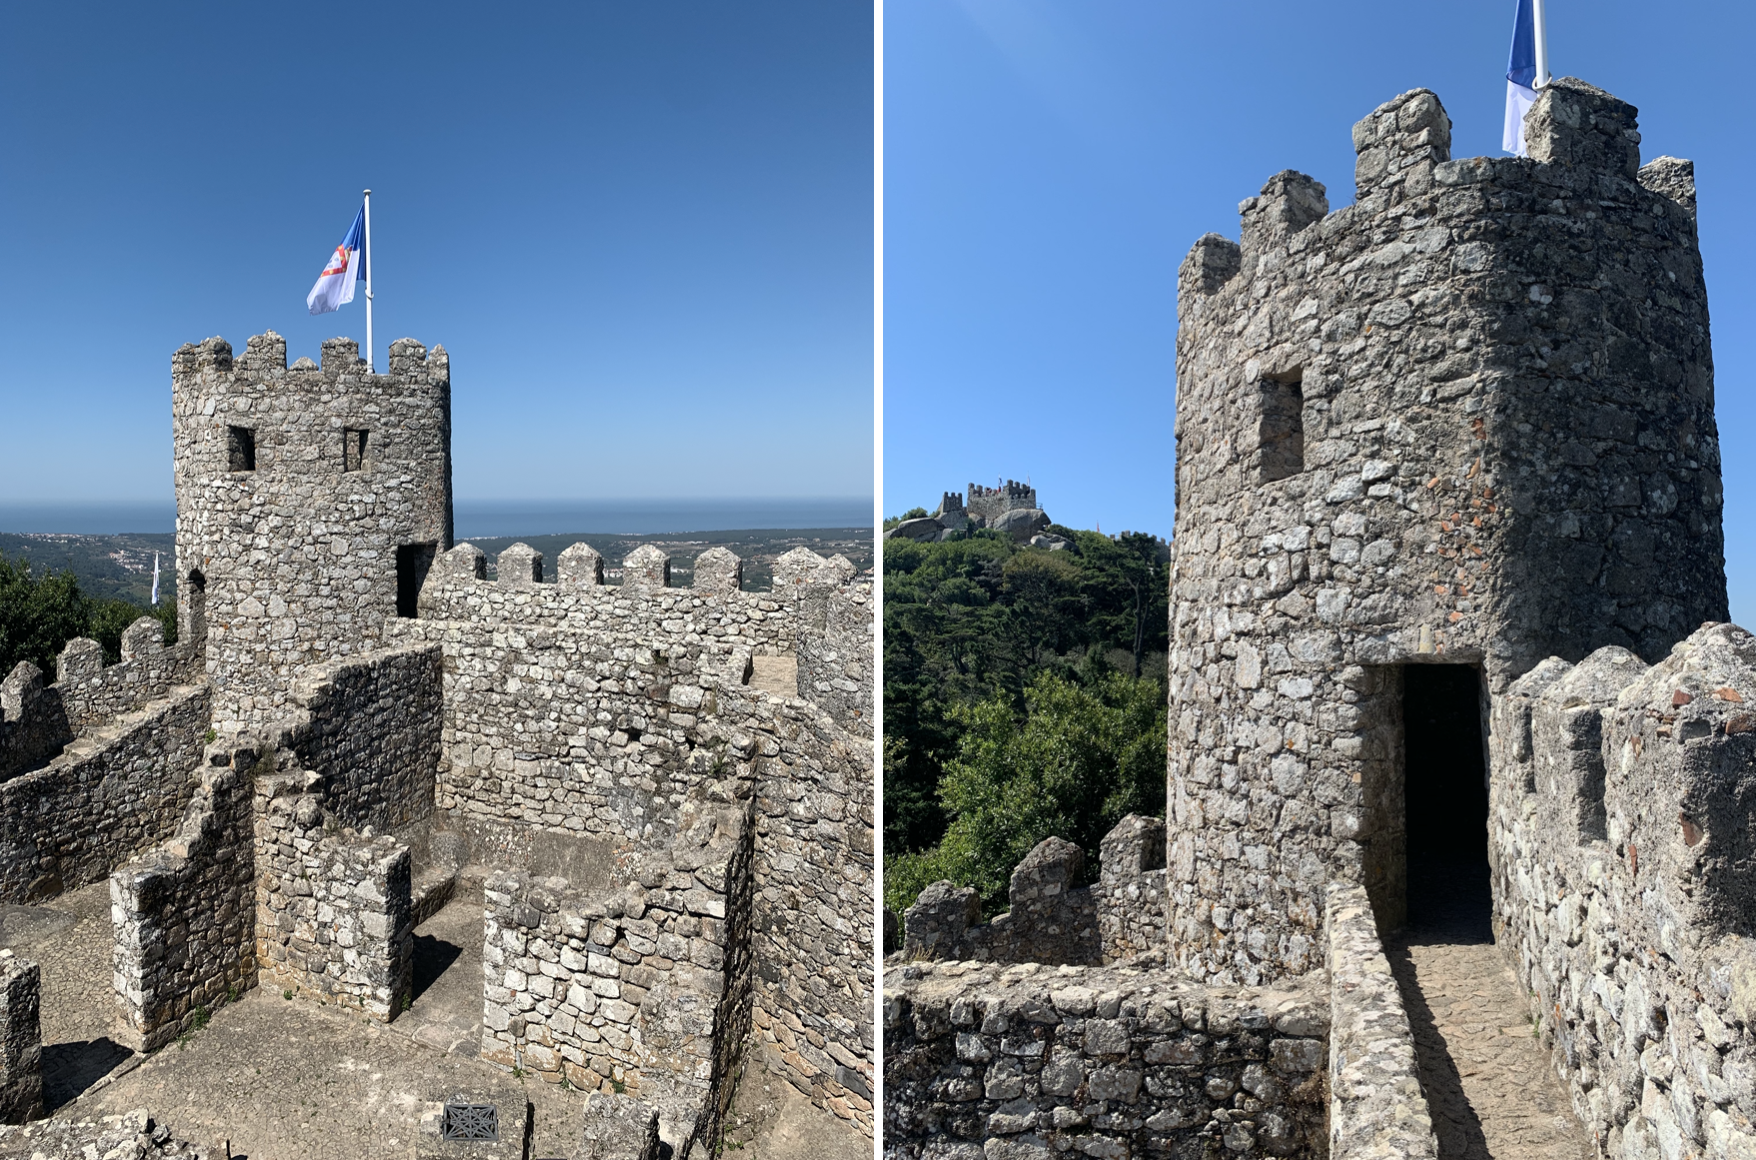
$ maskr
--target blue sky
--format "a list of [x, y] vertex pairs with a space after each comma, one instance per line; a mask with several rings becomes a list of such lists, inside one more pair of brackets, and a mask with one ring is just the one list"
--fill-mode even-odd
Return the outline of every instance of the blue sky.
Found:
[[[1207, 230], [1237, 237], [1237, 204], [1281, 168], [1300, 169], [1327, 184], [1332, 209], [1352, 201], [1351, 124], [1388, 98], [1417, 86], [1436, 90], [1453, 120], [1453, 156], [1498, 155], [1514, 0], [1435, 4], [1190, 3], [1017, 0], [894, 0], [885, 7], [885, 513], [934, 504], [942, 490], [1028, 474], [1051, 516], [1070, 526], [1171, 533], [1176, 268], [1194, 240]], [[1756, 292], [1756, 218], [1745, 204], [1756, 183], [1749, 118], [1747, 49], [1756, 38], [1756, 7], [1727, 3], [1548, 0], [1551, 70], [1600, 85], [1640, 107], [1644, 157], [1670, 154], [1695, 160], [1715, 351], [1718, 417], [1725, 459], [1727, 552], [1734, 619], [1756, 618], [1756, 346], [1748, 322]]]
[[453, 359], [454, 478], [459, 499], [870, 495], [872, 491], [872, 10], [859, 2], [699, 2], [555, 4], [11, 4], [0, 17], [0, 235], [10, 272], [0, 289], [0, 408], [7, 437], [0, 461], [0, 502], [170, 498], [169, 360], [182, 342], [279, 330], [296, 358], [338, 333], [364, 339], [363, 294], [338, 313], [309, 318], [303, 299], [371, 186], [378, 359], [398, 336], [445, 344]]

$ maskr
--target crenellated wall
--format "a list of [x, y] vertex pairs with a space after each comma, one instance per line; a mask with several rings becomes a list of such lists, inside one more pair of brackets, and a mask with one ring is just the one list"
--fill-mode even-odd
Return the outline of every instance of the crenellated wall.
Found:
[[1385, 104], [1355, 126], [1355, 203], [1332, 212], [1321, 184], [1287, 170], [1241, 204], [1241, 242], [1205, 235], [1181, 266], [1179, 285], [1176, 556], [1172, 574], [1168, 791], [1170, 944], [1183, 967], [1206, 979], [1263, 982], [1320, 966], [1323, 891], [1330, 880], [1364, 884], [1382, 923], [1399, 926], [1405, 902], [1400, 703], [1403, 665], [1437, 662], [1475, 666], [1493, 696], [1552, 652], [1574, 660], [1612, 643], [1654, 660], [1700, 622], [1726, 618], [1720, 474], [1707, 304], [1686, 163], [1663, 158], [1641, 169], [1634, 108], [1580, 81], [1560, 78], [1544, 91], [1526, 122], [1531, 157], [1450, 159], [1450, 121], [1434, 94], [1418, 89]]
[[1756, 637], [1731, 624], [1711, 624], [1696, 631], [1651, 668], [1627, 650], [1608, 645], [1575, 664], [1552, 657], [1515, 682], [1494, 706], [1490, 837], [1497, 937], [1529, 992], [1544, 1042], [1581, 1118], [1605, 1156], [1740, 1155], [1756, 1150], [1756, 877], [1752, 869], [1756, 806]]
[[0, 901], [15, 903], [40, 900], [106, 878], [119, 864], [173, 834], [199, 784], [199, 767], [210, 716], [210, 692], [204, 685], [182, 688], [78, 739], [44, 767], [0, 783]]

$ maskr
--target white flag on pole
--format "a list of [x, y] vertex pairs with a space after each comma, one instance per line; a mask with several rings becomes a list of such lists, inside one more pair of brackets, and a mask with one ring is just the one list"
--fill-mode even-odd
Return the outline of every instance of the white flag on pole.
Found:
[[315, 315], [337, 310], [339, 306], [352, 301], [356, 282], [363, 275], [364, 259], [365, 210], [363, 205], [342, 243], [336, 248], [307, 298], [309, 313]]
[[1507, 89], [1503, 141], [1503, 150], [1525, 157], [1528, 152], [1524, 135], [1524, 118], [1537, 99], [1536, 85], [1537, 65], [1536, 34], [1533, 0], [1517, 0], [1514, 31], [1507, 74]]

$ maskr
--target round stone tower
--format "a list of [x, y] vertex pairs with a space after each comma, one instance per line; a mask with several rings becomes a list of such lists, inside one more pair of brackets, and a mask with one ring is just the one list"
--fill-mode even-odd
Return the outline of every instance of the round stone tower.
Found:
[[1171, 586], [1168, 854], [1172, 951], [1182, 967], [1205, 979], [1262, 982], [1322, 965], [1323, 888], [1331, 878], [1365, 883], [1383, 929], [1402, 924], [1409, 839], [1405, 801], [1423, 773], [1405, 767], [1404, 702], [1416, 666], [1458, 666], [1484, 723], [1491, 697], [1551, 653], [1575, 662], [1602, 645], [1620, 645], [1654, 661], [1704, 621], [1727, 619], [1708, 310], [1696, 233], [1692, 166], [1666, 157], [1641, 167], [1634, 107], [1572, 78], [1554, 81], [1527, 117], [1528, 158], [1450, 160], [1450, 122], [1434, 93], [1418, 89], [1382, 106], [1355, 126], [1356, 204], [1330, 213], [1322, 185], [1289, 170], [1241, 204], [1241, 245], [1211, 233], [1197, 242], [1179, 272], [1176, 556]]
[[310, 665], [378, 647], [387, 618], [415, 615], [415, 599], [434, 555], [451, 548], [452, 524], [448, 355], [407, 338], [391, 344], [387, 374], [370, 374], [352, 339], [325, 341], [321, 367], [304, 358], [287, 367], [285, 339], [271, 332], [251, 338], [238, 358], [222, 338], [183, 346], [173, 355], [173, 420], [180, 630], [189, 638], [206, 634], [206, 672], [214, 687], [214, 721], [223, 730], [272, 722], [284, 712], [292, 682]]

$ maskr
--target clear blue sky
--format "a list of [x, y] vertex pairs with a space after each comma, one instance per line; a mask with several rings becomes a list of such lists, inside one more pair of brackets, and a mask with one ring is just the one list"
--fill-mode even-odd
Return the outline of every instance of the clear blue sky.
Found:
[[169, 367], [176, 346], [219, 334], [235, 346], [270, 327], [289, 338], [289, 357], [316, 356], [325, 337], [364, 337], [363, 293], [338, 313], [309, 318], [303, 299], [371, 186], [378, 359], [398, 336], [446, 346], [452, 355], [455, 482], [460, 499], [519, 498], [872, 495], [872, 13], [868, 4], [803, 0], [516, 4], [126, 4], [59, 1], [0, 9], [0, 236], [10, 272], [0, 285], [0, 502], [170, 498]]
[[[1029, 474], [1051, 516], [1072, 526], [1171, 533], [1176, 268], [1194, 240], [1208, 230], [1238, 236], [1237, 204], [1281, 168], [1300, 169], [1327, 184], [1332, 209], [1352, 201], [1351, 124], [1389, 98], [1417, 86], [1436, 90], [1454, 122], [1453, 156], [1499, 155], [1513, 0], [1436, 4], [1189, 3], [1016, 0], [894, 0], [885, 7], [885, 513], [932, 505], [944, 489]], [[1718, 418], [1725, 459], [1727, 552], [1734, 618], [1756, 624], [1756, 346], [1749, 324], [1756, 288], [1756, 245], [1749, 191], [1755, 187], [1747, 55], [1756, 38], [1756, 7], [1731, 2], [1548, 0], [1552, 71], [1596, 83], [1639, 107], [1645, 158], [1666, 153], [1695, 160], [1716, 365]]]

